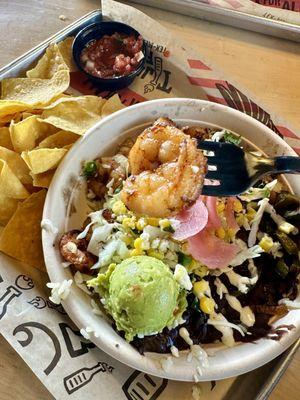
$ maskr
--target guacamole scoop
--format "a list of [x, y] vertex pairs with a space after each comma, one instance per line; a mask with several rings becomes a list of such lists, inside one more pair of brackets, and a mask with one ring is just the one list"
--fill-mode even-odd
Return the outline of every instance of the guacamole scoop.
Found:
[[171, 327], [179, 319], [186, 308], [187, 304], [184, 291], [175, 280], [173, 274], [168, 266], [161, 261], [155, 258], [147, 256], [135, 256], [127, 259], [118, 264], [111, 264], [108, 270], [105, 274], [100, 274], [95, 278], [88, 282], [88, 286], [93, 287], [105, 300], [105, 308], [113, 318], [119, 331], [124, 331], [126, 340], [130, 342], [137, 335], [145, 336], [157, 333], [167, 326]]

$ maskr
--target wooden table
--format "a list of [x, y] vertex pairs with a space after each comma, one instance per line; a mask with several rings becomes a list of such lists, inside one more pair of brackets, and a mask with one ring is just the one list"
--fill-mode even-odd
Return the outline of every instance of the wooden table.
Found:
[[[135, 6], [160, 22], [199, 50], [199, 53], [210, 59], [237, 82], [261, 99], [267, 109], [277, 112], [300, 131], [300, 120], [299, 116], [300, 102], [300, 48], [299, 44], [269, 37], [170, 13], [144, 6]], [[99, 0], [14, 0], [0, 0], [0, 67], [12, 60], [79, 17], [90, 11], [99, 7]], [[5, 400], [13, 398], [17, 400], [49, 400], [53, 398], [22, 360], [4, 340], [0, 337], [0, 373], [1, 379], [0, 400]], [[299, 399], [300, 386], [299, 376], [300, 364], [300, 354], [299, 350], [288, 370], [270, 397], [270, 400], [294, 400]], [[65, 21], [59, 18], [62, 14], [66, 17]]]

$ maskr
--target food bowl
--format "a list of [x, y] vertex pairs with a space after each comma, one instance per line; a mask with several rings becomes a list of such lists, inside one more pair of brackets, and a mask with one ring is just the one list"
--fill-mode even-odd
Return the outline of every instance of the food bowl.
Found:
[[138, 76], [144, 67], [146, 50], [146, 46], [143, 41], [142, 51], [145, 56], [139, 62], [134, 71], [126, 75], [112, 78], [103, 78], [97, 77], [87, 72], [83, 67], [80, 57], [82, 51], [89, 42], [99, 39], [105, 35], [113, 35], [115, 32], [129, 35], [132, 34], [137, 38], [140, 34], [135, 29], [128, 25], [122, 23], [110, 21], [106, 21], [89, 25], [88, 25], [77, 34], [74, 40], [72, 50], [74, 60], [78, 68], [86, 75], [98, 85], [101, 90], [118, 90], [128, 86], [132, 83], [136, 76]]
[[[58, 168], [48, 192], [44, 210], [43, 218], [51, 221], [47, 229], [43, 229], [43, 247], [47, 269], [52, 282], [61, 282], [66, 279], [71, 279], [73, 274], [67, 269], [62, 267], [62, 261], [57, 245], [60, 236], [69, 226], [68, 212], [72, 194], [77, 186], [83, 161], [106, 154], [121, 142], [121, 138], [140, 132], [160, 116], [169, 117], [180, 125], [196, 125], [222, 127], [242, 136], [270, 156], [283, 155], [295, 155], [294, 151], [278, 136], [263, 124], [240, 112], [224, 106], [206, 101], [189, 99], [163, 99], [141, 103], [117, 112], [98, 123], [71, 149]], [[107, 320], [94, 314], [90, 302], [89, 296], [73, 284], [69, 296], [62, 302], [65, 310], [80, 329], [90, 327], [98, 333], [99, 337], [91, 336], [91, 340], [101, 349], [118, 360], [132, 367], [156, 376], [183, 381], [194, 381], [196, 363], [187, 361], [187, 352], [180, 352], [180, 358], [175, 358], [172, 367], [166, 371], [161, 368], [160, 360], [167, 356], [150, 353], [142, 356], [129, 344], [116, 333]], [[235, 347], [227, 348], [220, 343], [202, 347], [214, 356], [209, 357], [209, 366], [202, 370], [201, 381], [222, 379], [242, 374], [261, 366], [279, 355], [300, 336], [300, 310], [293, 310], [273, 325], [277, 326], [284, 324], [288, 325], [293, 324], [295, 328], [288, 332], [278, 341], [263, 338], [251, 343], [238, 343]], [[298, 177], [290, 175], [286, 178], [295, 192], [300, 193], [300, 183]], [[81, 203], [79, 198], [76, 205], [76, 213], [80, 214]]]

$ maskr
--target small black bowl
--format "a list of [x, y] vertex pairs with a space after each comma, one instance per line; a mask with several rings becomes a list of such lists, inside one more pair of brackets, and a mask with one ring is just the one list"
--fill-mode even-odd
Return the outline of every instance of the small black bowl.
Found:
[[[111, 35], [116, 32], [119, 33], [123, 33], [129, 35], [133, 34], [137, 38], [140, 34], [130, 26], [122, 23], [110, 21], [103, 22], [97, 23], [88, 26], [81, 30], [76, 36], [73, 43], [72, 51], [74, 60], [79, 70], [86, 74], [89, 78], [98, 84], [100, 89], [107, 90], [118, 90], [128, 86], [132, 83], [136, 76], [144, 69], [145, 57], [139, 62], [135, 70], [129, 74], [124, 76], [109, 78], [102, 78], [96, 77], [85, 71], [82, 66], [80, 59], [81, 52], [90, 41], [99, 39], [106, 34]], [[146, 52], [146, 46], [143, 41], [142, 51], [145, 56]]]

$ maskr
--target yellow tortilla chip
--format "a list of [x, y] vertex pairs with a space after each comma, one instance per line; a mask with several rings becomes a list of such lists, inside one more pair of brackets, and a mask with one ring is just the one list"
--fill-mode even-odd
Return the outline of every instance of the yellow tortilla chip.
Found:
[[29, 169], [28, 167], [19, 154], [15, 152], [4, 147], [0, 147], [0, 159], [6, 161], [9, 167], [20, 181], [24, 184], [31, 184], [32, 180], [29, 174]]
[[119, 96], [116, 93], [115, 95], [109, 98], [105, 103], [102, 108], [101, 113], [102, 118], [126, 107], [121, 103]]
[[10, 168], [8, 164], [5, 160], [0, 159], [0, 192], [1, 196], [7, 197], [15, 199], [24, 199], [28, 197], [29, 193], [18, 178], [13, 172]]
[[66, 39], [58, 43], [58, 47], [61, 54], [70, 71], [70, 72], [75, 71], [77, 70], [76, 66], [73, 60], [72, 51], [72, 47], [74, 39], [74, 37], [67, 37]]
[[4, 120], [6, 116], [11, 116], [7, 120], [6, 122], [11, 120], [14, 114], [18, 112], [22, 112], [26, 110], [30, 110], [32, 107], [31, 105], [18, 101], [4, 100], [0, 100], [0, 120]]
[[33, 174], [39, 174], [55, 168], [59, 163], [67, 152], [67, 149], [61, 149], [53, 148], [55, 149], [42, 148], [38, 148], [33, 150], [29, 151], [22, 152], [21, 156], [26, 163]]
[[55, 172], [55, 170], [50, 170], [43, 173], [37, 174], [31, 174], [33, 181], [33, 186], [38, 187], [45, 188], [49, 188], [51, 182], [54, 174]]
[[53, 126], [40, 121], [37, 115], [33, 115], [17, 123], [12, 122], [10, 126], [10, 135], [13, 146], [15, 150], [20, 153], [23, 151], [31, 150], [36, 147], [36, 142], [40, 139], [44, 139], [48, 135], [53, 134], [56, 130]]
[[42, 120], [63, 130], [75, 133], [82, 136], [86, 131], [88, 129], [101, 119], [101, 110], [105, 100], [96, 96], [80, 96], [71, 98], [69, 97], [60, 99], [50, 106], [45, 108], [41, 116]]
[[61, 148], [74, 143], [78, 138], [78, 135], [74, 134], [74, 133], [61, 130], [56, 133], [50, 136], [49, 136], [39, 143], [39, 148]]
[[13, 150], [13, 146], [10, 137], [10, 132], [8, 127], [3, 127], [1, 128], [0, 129], [0, 146], [3, 147], [4, 147], [10, 150]]
[[6, 197], [0, 194], [0, 225], [6, 225], [16, 210], [20, 200], [9, 198]]
[[30, 78], [36, 78], [51, 79], [58, 71], [65, 70], [69, 69], [62, 56], [57, 44], [51, 44], [46, 50], [45, 54], [39, 60], [36, 66], [32, 69], [26, 72], [26, 76]]
[[43, 208], [46, 194], [46, 190], [41, 190], [40, 192], [34, 193], [25, 201], [19, 204], [18, 208], [2, 232], [0, 239], [0, 251], [20, 261], [45, 271], [42, 246], [41, 233], [41, 224]]
[[[28, 104], [35, 107], [44, 106], [48, 104], [68, 88], [70, 80], [69, 71], [67, 70], [60, 70], [55, 73], [51, 79], [33, 78], [10, 78], [2, 80], [2, 100], [9, 100], [15, 102], [20, 102]], [[27, 108], [16, 110], [17, 111], [25, 111]]]

